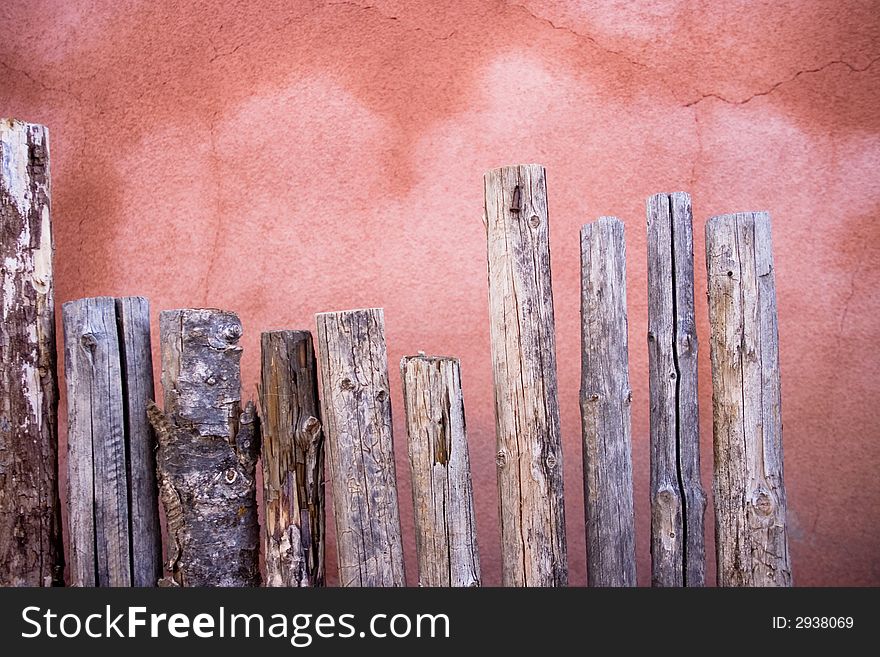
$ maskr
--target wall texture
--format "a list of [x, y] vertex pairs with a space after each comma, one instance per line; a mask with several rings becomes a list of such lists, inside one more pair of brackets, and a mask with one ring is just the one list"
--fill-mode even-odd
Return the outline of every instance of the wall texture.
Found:
[[[45, 123], [51, 130], [57, 302], [97, 294], [150, 296], [154, 310], [186, 306], [217, 306], [239, 311], [245, 326], [243, 367], [247, 395], [253, 396], [258, 375], [260, 330], [314, 326], [314, 312], [377, 305], [386, 310], [408, 579], [417, 581], [397, 361], [419, 350], [461, 356], [485, 582], [497, 585], [500, 575], [482, 194], [482, 172], [505, 163], [541, 162], [548, 170], [571, 581], [586, 582], [578, 407], [578, 228], [602, 213], [619, 215], [626, 223], [639, 582], [649, 583], [648, 428], [644, 199], [656, 191], [690, 190], [695, 212], [704, 486], [711, 488], [711, 411], [703, 227], [711, 214], [765, 208], [773, 214], [780, 319], [785, 459], [795, 583], [802, 585], [880, 585], [880, 384], [880, 328], [880, 13], [875, 2], [789, 0], [785, 2], [651, 2], [550, 0], [429, 2], [368, 0], [332, 2], [131, 0], [9, 0], [0, 5], [0, 114]], [[710, 551], [713, 518], [707, 514]]]

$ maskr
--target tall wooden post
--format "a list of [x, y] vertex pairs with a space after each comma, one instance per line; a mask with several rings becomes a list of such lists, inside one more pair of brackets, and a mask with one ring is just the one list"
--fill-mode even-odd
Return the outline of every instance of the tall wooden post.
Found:
[[590, 586], [636, 586], [636, 576], [631, 448], [631, 394], [628, 375], [625, 245], [623, 223], [613, 217], [601, 217], [596, 222], [583, 226], [581, 233], [582, 292], [581, 302], [582, 354], [581, 400], [588, 581]]
[[44, 126], [0, 118], [0, 263], [2, 267], [0, 339], [0, 586], [51, 586], [61, 583], [63, 570], [60, 509], [57, 479], [57, 395], [54, 292], [52, 269], [53, 247], [50, 214], [50, 180], [48, 131]]
[[264, 536], [267, 586], [324, 586], [324, 439], [319, 410], [316, 363], [311, 332], [289, 330], [262, 333], [261, 403], [262, 419], [262, 459], [265, 515]]
[[697, 340], [694, 310], [694, 280], [692, 218], [690, 195], [680, 193], [656, 194], [647, 200], [648, 286], [648, 336], [651, 457], [651, 532], [652, 582], [654, 586], [703, 586], [705, 581], [704, 515], [705, 499], [700, 478], [698, 386], [697, 371]]
[[334, 508], [340, 586], [405, 586], [405, 577], [394, 458], [387, 358], [382, 308], [316, 314], [318, 348], [321, 370], [323, 406]]
[[480, 565], [477, 545], [474, 507], [459, 360], [446, 357], [429, 357], [421, 354], [403, 358], [401, 365], [412, 481], [420, 586], [470, 587], [480, 585]]
[[777, 310], [769, 215], [764, 212], [723, 215], [711, 219], [706, 226], [706, 241], [713, 395], [714, 473], [714, 495], [716, 526], [717, 580], [718, 586], [791, 586], [792, 576], [786, 529], [786, 496], [784, 487]]
[[487, 232], [490, 328], [495, 394], [497, 452], [496, 458], [501, 520], [503, 581], [504, 586], [567, 586], [568, 579], [563, 492], [562, 453], [558, 399], [553, 304], [551, 284], [547, 198], [544, 168], [539, 165], [520, 165], [492, 170], [485, 175], [485, 219]]
[[167, 517], [169, 578], [163, 584], [186, 586], [257, 586], [260, 581], [258, 557], [259, 545], [255, 482], [255, 467], [259, 452], [259, 426], [253, 402], [241, 409], [240, 359], [242, 326], [235, 313], [212, 309], [167, 310], [160, 314], [160, 332], [164, 397], [164, 413], [151, 403], [148, 413], [158, 435], [157, 468], [160, 494]]

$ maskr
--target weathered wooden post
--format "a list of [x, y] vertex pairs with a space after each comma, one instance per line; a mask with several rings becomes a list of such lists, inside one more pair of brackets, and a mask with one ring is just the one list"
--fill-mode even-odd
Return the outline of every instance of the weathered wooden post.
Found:
[[401, 359], [401, 367], [411, 470], [420, 586], [433, 587], [462, 587], [479, 586], [481, 580], [469, 459], [459, 360], [446, 357], [429, 357], [422, 353]]
[[318, 398], [316, 362], [311, 332], [288, 330], [261, 333], [261, 361], [262, 461], [265, 516], [264, 537], [267, 586], [324, 586], [324, 448]]
[[777, 314], [769, 215], [763, 212], [724, 215], [712, 218], [706, 226], [706, 241], [713, 395], [714, 473], [714, 497], [716, 526], [717, 580], [718, 586], [790, 586], [792, 582], [786, 527], [786, 497], [784, 484]]
[[336, 529], [340, 586], [405, 586], [405, 578], [394, 458], [387, 358], [382, 308], [316, 314], [318, 348], [321, 371], [324, 424], [327, 442]]
[[149, 327], [149, 305], [147, 299], [136, 297], [122, 298], [98, 297], [66, 302], [63, 307], [65, 350], [65, 377], [68, 395], [68, 492], [70, 539], [70, 579], [73, 586], [155, 586], [161, 574], [161, 538], [154, 464], [155, 439], [146, 419], [146, 405], [154, 397]]
[[690, 196], [685, 192], [652, 195], [647, 201], [648, 303], [648, 335], [651, 457], [651, 532], [652, 582], [654, 586], [703, 586], [705, 582], [704, 511], [706, 502], [700, 479], [697, 341], [694, 305], [693, 228]]
[[581, 298], [582, 356], [581, 398], [588, 581], [589, 586], [636, 586], [636, 575], [631, 448], [631, 394], [628, 375], [628, 357], [624, 225], [615, 217], [601, 217], [596, 221], [582, 227], [581, 238], [582, 294]]
[[63, 567], [60, 509], [57, 478], [57, 394], [52, 234], [50, 216], [50, 180], [48, 130], [44, 126], [0, 118], [0, 262], [2, 267], [0, 341], [0, 586], [51, 586], [61, 583]]
[[185, 586], [257, 586], [260, 581], [258, 558], [259, 546], [255, 482], [255, 467], [259, 452], [259, 426], [253, 403], [241, 409], [240, 359], [242, 326], [235, 313], [212, 309], [167, 310], [160, 314], [160, 332], [164, 397], [164, 412], [152, 403], [147, 410], [158, 435], [157, 468], [160, 495], [166, 511], [168, 538], [168, 569], [171, 575], [162, 584]]
[[540, 165], [520, 165], [492, 170], [485, 175], [485, 221], [487, 229], [490, 331], [495, 393], [497, 450], [496, 457], [501, 519], [503, 579], [504, 586], [566, 586], [568, 579], [563, 493], [562, 455], [557, 387], [554, 321], [550, 266], [549, 233], [545, 171]]

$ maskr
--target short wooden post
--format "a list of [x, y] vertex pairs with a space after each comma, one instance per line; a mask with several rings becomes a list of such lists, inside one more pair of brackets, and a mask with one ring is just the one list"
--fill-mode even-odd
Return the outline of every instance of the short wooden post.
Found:
[[265, 558], [267, 575], [266, 585], [282, 587], [324, 586], [324, 448], [318, 398], [316, 362], [311, 332], [287, 330], [261, 333], [261, 381], [263, 500], [265, 510], [264, 533]]
[[784, 486], [777, 313], [769, 214], [762, 212], [716, 216], [706, 225], [706, 239], [713, 396], [714, 468], [714, 497], [716, 524], [717, 582], [719, 586], [791, 586], [792, 578], [786, 528], [786, 495]]
[[149, 417], [158, 434], [157, 469], [160, 494], [166, 512], [170, 577], [162, 584], [185, 586], [257, 586], [260, 581], [258, 558], [259, 546], [255, 482], [255, 467], [259, 452], [259, 426], [253, 403], [241, 410], [240, 362], [242, 325], [235, 313], [212, 309], [167, 310], [160, 314], [160, 331], [164, 412], [152, 403], [148, 408]]
[[0, 118], [0, 261], [2, 265], [0, 345], [0, 586], [50, 586], [62, 583], [63, 566], [60, 509], [57, 478], [57, 391], [54, 294], [52, 267], [53, 247], [50, 214], [50, 181], [48, 131], [44, 126]]
[[467, 587], [480, 585], [480, 568], [476, 534], [475, 518], [459, 361], [454, 358], [420, 355], [402, 358], [401, 367], [411, 470], [420, 587]]
[[340, 586], [405, 586], [405, 578], [394, 458], [387, 358], [382, 308], [316, 314], [317, 336], [322, 380], [324, 423], [327, 441], [336, 528]]
[[632, 398], [628, 376], [625, 246], [623, 223], [613, 217], [601, 217], [596, 221], [583, 227], [581, 234], [582, 295], [581, 299], [582, 357], [581, 399], [588, 580], [590, 586], [636, 586], [630, 409]]
[[547, 198], [544, 168], [537, 164], [498, 168], [485, 174], [485, 220], [487, 233], [490, 328], [495, 394], [497, 452], [496, 457], [501, 519], [503, 584], [507, 586], [566, 586], [568, 579], [563, 493], [562, 453], [557, 388], [554, 317], [551, 284]]
[[690, 195], [679, 192], [670, 194], [656, 194], [647, 200], [648, 301], [648, 336], [651, 457], [651, 532], [652, 582], [654, 586], [703, 586], [705, 582], [704, 512], [705, 500], [700, 478], [697, 358], [697, 340], [694, 310], [694, 279], [692, 217]]
[[155, 586], [161, 574], [161, 539], [154, 465], [155, 438], [146, 420], [146, 405], [153, 396], [148, 300], [137, 297], [122, 298], [98, 297], [67, 302], [62, 306], [65, 344], [65, 377], [68, 396], [68, 491], [70, 538], [70, 579], [73, 586]]

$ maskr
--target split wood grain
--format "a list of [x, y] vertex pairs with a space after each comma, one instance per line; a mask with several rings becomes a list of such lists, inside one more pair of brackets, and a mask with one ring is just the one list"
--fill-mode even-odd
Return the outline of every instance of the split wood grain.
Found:
[[692, 215], [690, 196], [685, 192], [652, 195], [647, 201], [648, 305], [648, 333], [651, 469], [651, 532], [652, 582], [654, 586], [705, 586], [704, 512], [706, 501], [700, 478], [698, 385], [697, 360], [698, 346], [694, 309], [694, 281]]
[[628, 374], [628, 357], [624, 225], [615, 217], [601, 217], [596, 221], [582, 227], [581, 236], [582, 293], [581, 298], [582, 364], [580, 401], [582, 420], [588, 585], [605, 587], [637, 585], [634, 539], [633, 484], [631, 450], [631, 393]]
[[490, 329], [496, 420], [496, 458], [500, 505], [503, 585], [508, 586], [566, 586], [568, 578], [563, 492], [563, 476], [549, 243], [549, 228], [545, 172], [541, 165], [520, 165], [492, 170], [485, 175], [485, 223], [487, 234]]
[[50, 209], [49, 131], [43, 126], [10, 119], [0, 119], [0, 261], [2, 265], [0, 347], [0, 586], [53, 586], [61, 583], [64, 568], [57, 472], [57, 416], [58, 388], [56, 366], [54, 287], [52, 268], [53, 250]]
[[68, 491], [70, 538], [70, 578], [72, 586], [131, 586], [131, 547], [129, 529], [128, 477], [125, 444], [125, 426], [121, 364], [115, 300], [111, 297], [96, 297], [67, 302], [62, 306], [65, 350], [65, 376], [68, 404]]
[[241, 409], [240, 361], [242, 325], [235, 313], [213, 309], [166, 310], [160, 314], [160, 332], [164, 413], [152, 402], [147, 410], [158, 437], [157, 468], [160, 495], [167, 517], [169, 577], [162, 581], [163, 585], [226, 587], [259, 585], [259, 532], [256, 503], [255, 468], [259, 452], [259, 425], [253, 403]]
[[383, 309], [365, 309], [316, 314], [318, 348], [321, 370], [323, 409], [336, 528], [339, 581], [341, 586], [405, 586], [405, 577], [393, 445], [391, 408]]
[[162, 556], [155, 454], [156, 438], [147, 416], [147, 404], [155, 399], [150, 326], [150, 303], [145, 297], [125, 297], [115, 299], [121, 363], [126, 452], [128, 457], [131, 552], [131, 571], [132, 587], [155, 587], [162, 576]]
[[465, 587], [480, 586], [480, 569], [472, 486], [459, 361], [454, 358], [419, 355], [402, 358], [401, 366], [410, 462], [420, 587]]
[[324, 586], [325, 521], [324, 498], [324, 437], [318, 401], [317, 367], [311, 333], [307, 331], [287, 330], [261, 333], [261, 391], [263, 494], [265, 513], [264, 537], [267, 586], [294, 587]]
[[786, 495], [784, 486], [778, 332], [775, 284], [769, 214], [762, 212], [724, 215], [712, 218], [706, 226], [706, 242], [713, 396], [714, 474], [714, 497], [716, 526], [717, 582], [719, 586], [792, 586], [792, 576], [786, 528]]

